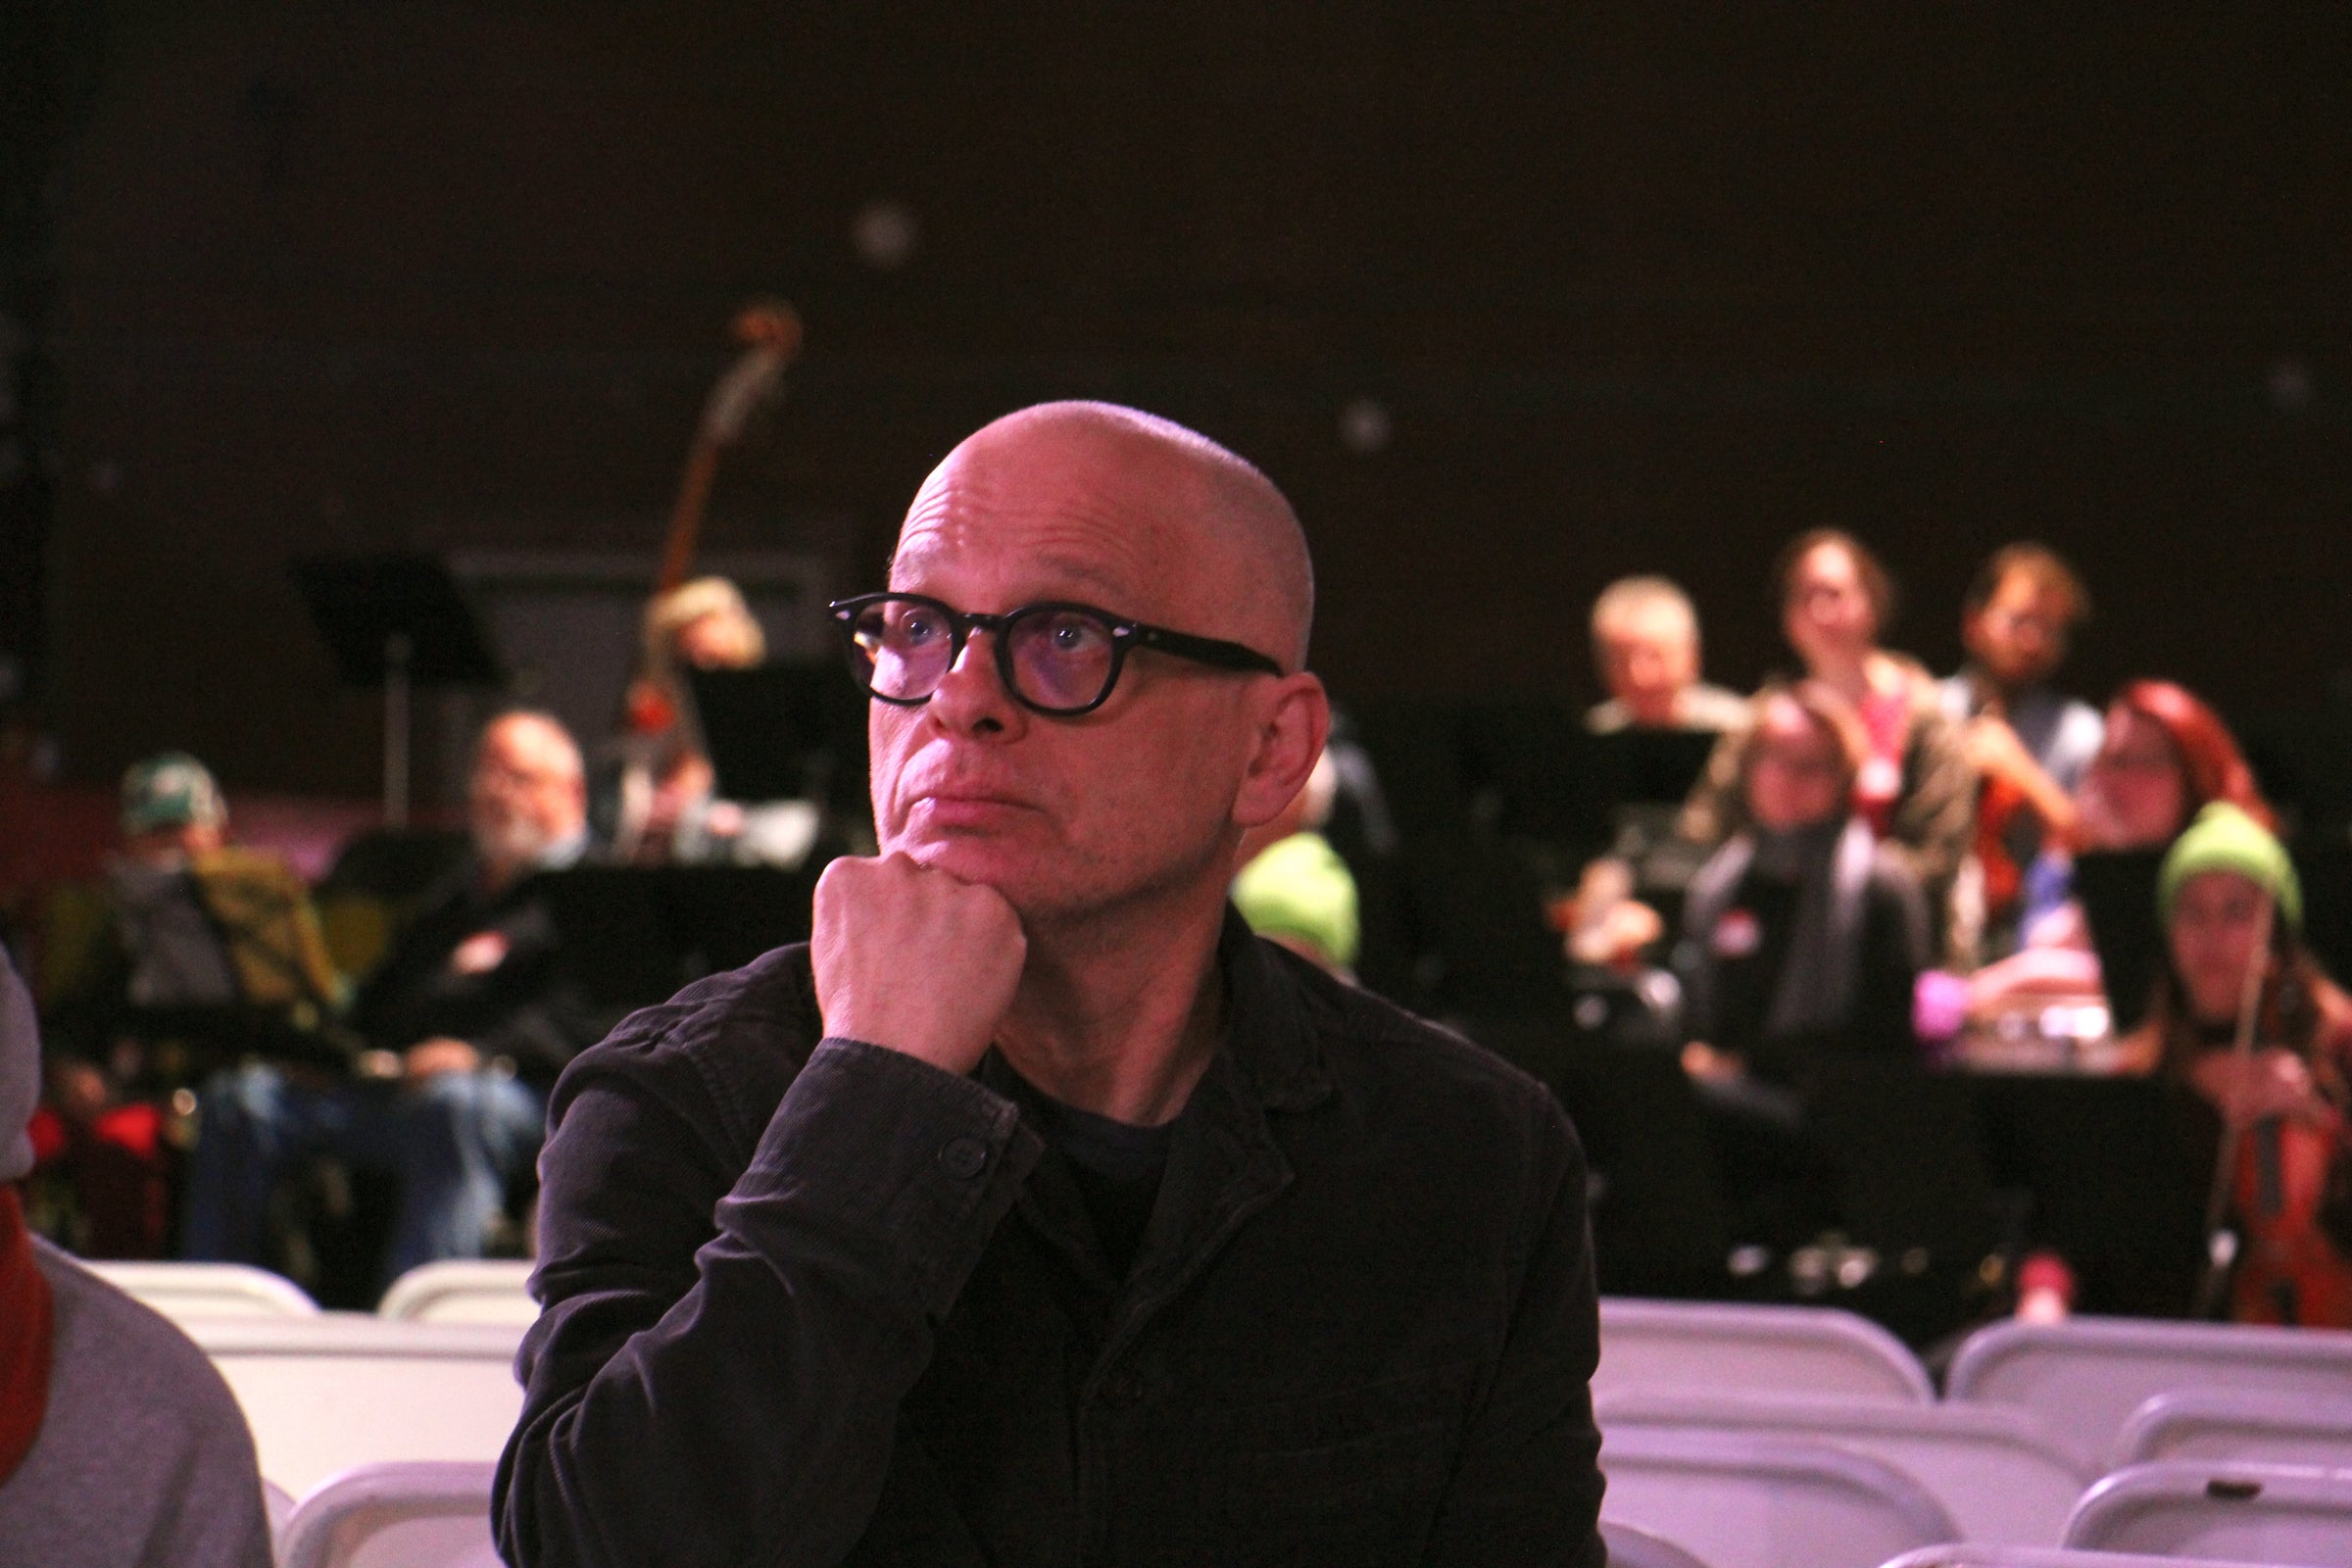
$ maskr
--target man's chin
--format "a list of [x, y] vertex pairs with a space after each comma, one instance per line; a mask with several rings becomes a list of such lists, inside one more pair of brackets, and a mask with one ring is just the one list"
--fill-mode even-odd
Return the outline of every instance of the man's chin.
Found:
[[1035, 864], [1034, 851], [1025, 855], [996, 836], [964, 833], [932, 833], [902, 838], [885, 847], [887, 853], [903, 853], [924, 868], [941, 871], [963, 881], [999, 887], [1015, 878], [1022, 867]]

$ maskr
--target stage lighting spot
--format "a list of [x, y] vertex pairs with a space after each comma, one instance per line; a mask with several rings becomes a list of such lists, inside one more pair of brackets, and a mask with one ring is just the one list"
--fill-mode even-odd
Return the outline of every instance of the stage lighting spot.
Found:
[[1390, 414], [1380, 402], [1368, 397], [1359, 397], [1348, 403], [1341, 411], [1339, 428], [1341, 440], [1349, 450], [1361, 455], [1369, 455], [1384, 449], [1393, 437], [1393, 426]]
[[865, 204], [853, 221], [852, 237], [857, 254], [868, 265], [883, 270], [898, 270], [910, 261], [920, 241], [920, 220], [911, 209], [903, 202], [881, 198]]

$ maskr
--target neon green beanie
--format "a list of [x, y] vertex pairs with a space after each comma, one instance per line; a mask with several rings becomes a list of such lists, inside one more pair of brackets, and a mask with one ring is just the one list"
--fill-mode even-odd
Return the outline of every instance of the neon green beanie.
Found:
[[2301, 932], [2302, 901], [2299, 879], [2282, 844], [2239, 807], [2219, 801], [2205, 807], [2192, 824], [2175, 842], [2162, 863], [2158, 887], [2158, 908], [2163, 924], [2170, 926], [2178, 894], [2188, 878], [2210, 871], [2228, 871], [2245, 877], [2271, 894], [2290, 933]]
[[1252, 929], [1267, 936], [1289, 936], [1303, 940], [1341, 965], [1349, 967], [1355, 961], [1360, 936], [1357, 890], [1347, 865], [1324, 838], [1311, 832], [1300, 832], [1282, 840], [1260, 853], [1238, 876], [1232, 888], [1233, 901]]

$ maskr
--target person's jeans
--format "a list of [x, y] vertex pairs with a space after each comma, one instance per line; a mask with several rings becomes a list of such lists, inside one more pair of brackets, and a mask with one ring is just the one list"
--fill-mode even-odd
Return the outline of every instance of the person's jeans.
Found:
[[220, 1072], [208, 1084], [200, 1100], [198, 1138], [189, 1166], [182, 1249], [191, 1260], [261, 1262], [270, 1196], [282, 1174], [325, 1153], [398, 1178], [400, 1197], [383, 1278], [388, 1282], [416, 1265], [438, 1258], [478, 1257], [511, 1177], [535, 1158], [543, 1134], [546, 1101], [541, 1092], [510, 1076], [488, 1071], [440, 1073], [410, 1086], [369, 1083], [312, 1086], [265, 1063]]

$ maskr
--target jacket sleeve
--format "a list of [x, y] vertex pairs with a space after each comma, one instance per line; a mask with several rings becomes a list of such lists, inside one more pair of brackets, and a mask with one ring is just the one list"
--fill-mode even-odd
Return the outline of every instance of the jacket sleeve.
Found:
[[1424, 1558], [1428, 1568], [1463, 1568], [1499, 1563], [1602, 1568], [1606, 1556], [1597, 1526], [1603, 1484], [1597, 1461], [1601, 1439], [1592, 1412], [1590, 1385], [1598, 1357], [1597, 1307], [1585, 1199], [1586, 1163], [1574, 1131], [1550, 1095], [1534, 1096], [1534, 1158], [1523, 1199], [1522, 1254], [1512, 1275], [1518, 1286], [1496, 1368], [1474, 1414]]
[[858, 1543], [889, 1474], [899, 1404], [930, 1361], [935, 1333], [1039, 1152], [1011, 1103], [978, 1084], [868, 1044], [821, 1041], [742, 1161], [724, 1148], [723, 1121], [703, 1071], [599, 1051], [559, 1087], [543, 1162], [541, 1313], [518, 1357], [525, 1406], [499, 1467], [492, 1508], [502, 1552], [512, 1564], [835, 1564]]

